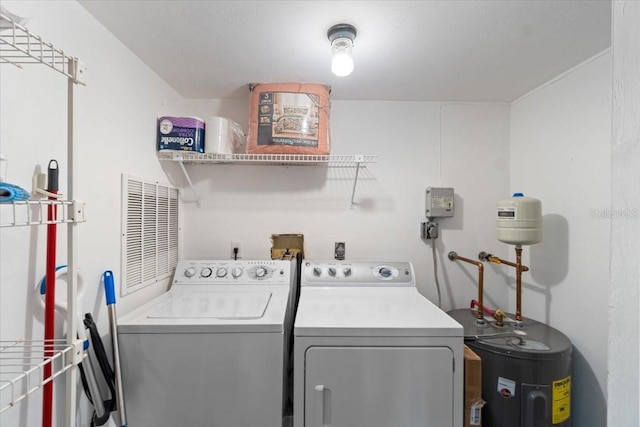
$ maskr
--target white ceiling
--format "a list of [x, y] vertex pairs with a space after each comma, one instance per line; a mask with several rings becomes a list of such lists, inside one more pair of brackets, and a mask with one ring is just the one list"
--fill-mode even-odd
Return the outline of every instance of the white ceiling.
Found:
[[[494, 1], [236, 1], [120, 1], [80, 0], [81, 5], [186, 99], [246, 98], [248, 83], [293, 81], [323, 83], [332, 85], [332, 99], [347, 100], [463, 101], [512, 101], [557, 75], [609, 47], [611, 43], [611, 2], [574, 0]], [[358, 33], [354, 45], [355, 72], [347, 77], [334, 77], [330, 71], [331, 48], [326, 33], [330, 26], [344, 22], [356, 26]]]

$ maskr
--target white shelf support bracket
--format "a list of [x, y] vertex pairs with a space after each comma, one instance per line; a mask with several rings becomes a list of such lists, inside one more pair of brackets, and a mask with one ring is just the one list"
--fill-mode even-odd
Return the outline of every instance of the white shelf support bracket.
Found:
[[187, 181], [192, 191], [195, 198], [195, 203], [198, 208], [200, 207], [200, 201], [197, 193], [188, 173], [186, 169], [182, 160], [178, 161], [178, 162]]
[[364, 161], [364, 155], [355, 155], [354, 157], [354, 161], [356, 164], [356, 168], [353, 186], [352, 191], [350, 206], [350, 208], [353, 208], [354, 204], [354, 200], [357, 183], [360, 169], [361, 165]]
[[70, 71], [71, 72], [74, 83], [79, 84], [86, 86], [85, 76], [87, 68], [85, 63], [77, 58], [73, 58], [73, 64]]
[[78, 223], [86, 221], [85, 216], [85, 207], [86, 203], [78, 200], [73, 200], [71, 205], [67, 206], [68, 212], [68, 218], [73, 222]]
[[71, 356], [70, 364], [74, 366], [79, 365], [87, 354], [85, 350], [85, 340], [78, 339], [73, 342], [73, 352]]

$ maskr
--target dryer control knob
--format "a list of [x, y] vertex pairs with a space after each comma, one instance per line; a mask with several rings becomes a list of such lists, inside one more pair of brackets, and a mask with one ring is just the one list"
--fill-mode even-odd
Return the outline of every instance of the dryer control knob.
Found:
[[212, 269], [208, 267], [206, 267], [202, 269], [200, 275], [201, 273], [201, 277], [209, 278], [212, 274]]
[[352, 272], [351, 268], [347, 268], [349, 267], [343, 269], [343, 273], [345, 277], [349, 277], [350, 276]]
[[313, 272], [314, 276], [319, 277], [321, 276], [321, 269], [317, 267], [315, 267], [314, 269], [313, 267]]
[[232, 275], [235, 279], [236, 278], [240, 277], [243, 273], [243, 272], [242, 268], [237, 267], [232, 270]]
[[267, 272], [266, 268], [264, 267], [258, 267], [255, 273], [257, 278], [261, 278], [265, 276], [266, 276]]
[[196, 269], [193, 267], [189, 267], [189, 268], [185, 270], [184, 275], [189, 278], [193, 277], [196, 273]]
[[216, 274], [217, 277], [222, 278], [226, 276], [227, 274], [227, 269], [223, 267], [217, 269]]
[[336, 275], [336, 269], [332, 267], [328, 269], [328, 274], [333, 277], [337, 276]]

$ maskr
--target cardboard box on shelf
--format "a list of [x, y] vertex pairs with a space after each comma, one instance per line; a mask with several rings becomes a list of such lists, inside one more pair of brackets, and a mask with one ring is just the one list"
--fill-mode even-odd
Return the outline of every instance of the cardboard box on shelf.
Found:
[[464, 396], [465, 400], [464, 409], [464, 427], [476, 427], [482, 425], [481, 414], [481, 410], [485, 403], [482, 397], [482, 375], [481, 358], [466, 345], [464, 347]]
[[329, 127], [330, 109], [330, 90], [328, 86], [320, 84], [302, 83], [268, 83], [253, 85], [250, 97], [250, 114], [247, 153], [252, 154], [288, 154], [311, 155], [330, 155]]

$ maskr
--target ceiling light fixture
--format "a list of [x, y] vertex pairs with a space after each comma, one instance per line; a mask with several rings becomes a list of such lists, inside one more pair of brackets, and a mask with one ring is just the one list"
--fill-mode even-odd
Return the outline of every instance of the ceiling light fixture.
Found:
[[331, 69], [334, 74], [338, 76], [348, 76], [354, 69], [354, 64], [352, 56], [353, 41], [356, 36], [356, 29], [353, 25], [343, 23], [332, 26], [328, 31], [327, 35], [331, 43], [332, 49], [332, 62]]

